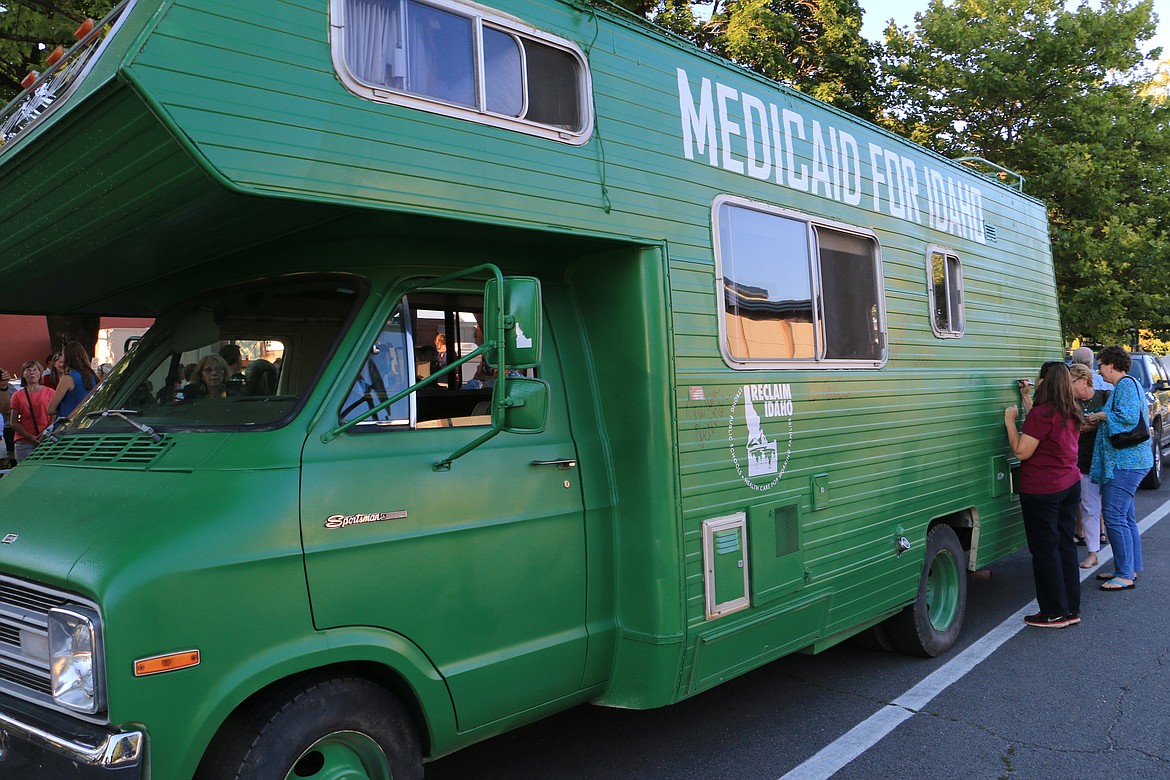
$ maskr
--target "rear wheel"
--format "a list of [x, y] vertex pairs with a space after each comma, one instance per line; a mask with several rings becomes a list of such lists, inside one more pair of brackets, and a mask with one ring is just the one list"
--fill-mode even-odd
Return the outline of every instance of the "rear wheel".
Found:
[[360, 678], [328, 678], [284, 687], [269, 694], [227, 725], [224, 734], [214, 743], [196, 776], [197, 780], [297, 780], [305, 777], [323, 780], [421, 780], [423, 775], [420, 745], [407, 715], [399, 702], [381, 686]]
[[954, 530], [948, 525], [936, 525], [927, 533], [926, 552], [915, 601], [886, 622], [888, 638], [901, 653], [932, 658], [948, 650], [957, 642], [964, 618], [967, 591], [966, 556]]
[[887, 621], [883, 621], [853, 636], [850, 641], [857, 646], [874, 651], [891, 652], [897, 649], [889, 636]]

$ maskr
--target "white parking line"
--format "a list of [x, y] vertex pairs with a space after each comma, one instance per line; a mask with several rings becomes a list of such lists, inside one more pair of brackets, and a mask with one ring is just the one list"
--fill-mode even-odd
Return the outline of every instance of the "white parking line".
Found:
[[[826, 780], [876, 744], [899, 725], [914, 715], [949, 686], [963, 677], [1024, 627], [1023, 617], [1038, 609], [1034, 599], [909, 690], [780, 778], [780, 780]], [[1139, 522], [1139, 529], [1143, 533], [1170, 514], [1169, 499]], [[1111, 547], [1109, 553], [1103, 549], [1098, 553], [1099, 567], [1082, 571], [1081, 580], [1087, 579], [1112, 559]]]

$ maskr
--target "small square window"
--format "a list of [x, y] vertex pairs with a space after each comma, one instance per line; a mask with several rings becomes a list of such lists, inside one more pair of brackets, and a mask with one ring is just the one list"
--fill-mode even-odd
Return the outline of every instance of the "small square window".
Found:
[[964, 304], [961, 263], [956, 255], [940, 248], [931, 247], [928, 254], [928, 292], [932, 329], [938, 338], [960, 338], [965, 330]]

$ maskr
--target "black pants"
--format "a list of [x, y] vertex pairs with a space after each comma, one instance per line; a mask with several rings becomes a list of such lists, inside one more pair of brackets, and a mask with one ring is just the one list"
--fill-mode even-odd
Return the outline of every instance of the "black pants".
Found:
[[1021, 493], [1020, 498], [1025, 530], [1032, 562], [1039, 612], [1045, 615], [1065, 615], [1080, 612], [1080, 584], [1078, 554], [1075, 538], [1076, 518], [1080, 495], [1080, 482], [1063, 491], [1050, 494], [1035, 494]]

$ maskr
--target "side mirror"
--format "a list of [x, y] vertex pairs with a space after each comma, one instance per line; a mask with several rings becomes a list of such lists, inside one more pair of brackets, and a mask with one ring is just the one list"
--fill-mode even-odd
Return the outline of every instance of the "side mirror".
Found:
[[[505, 333], [503, 363], [509, 369], [522, 369], [533, 368], [539, 365], [541, 356], [542, 322], [541, 289], [539, 280], [533, 277], [503, 277], [503, 312], [499, 308], [498, 284], [494, 278], [486, 282], [484, 303], [485, 323], [491, 328], [505, 316], [510, 318], [505, 324]], [[498, 362], [490, 352], [487, 357], [489, 367], [499, 368]]]
[[505, 378], [505, 396], [504, 419], [502, 427], [503, 432], [521, 434], [534, 434], [543, 432], [547, 426], [549, 407], [550, 387], [544, 380], [522, 377], [520, 378]]
[[1161, 392], [1165, 391], [1170, 390], [1170, 380], [1159, 379], [1154, 384], [1154, 390], [1157, 392]]

